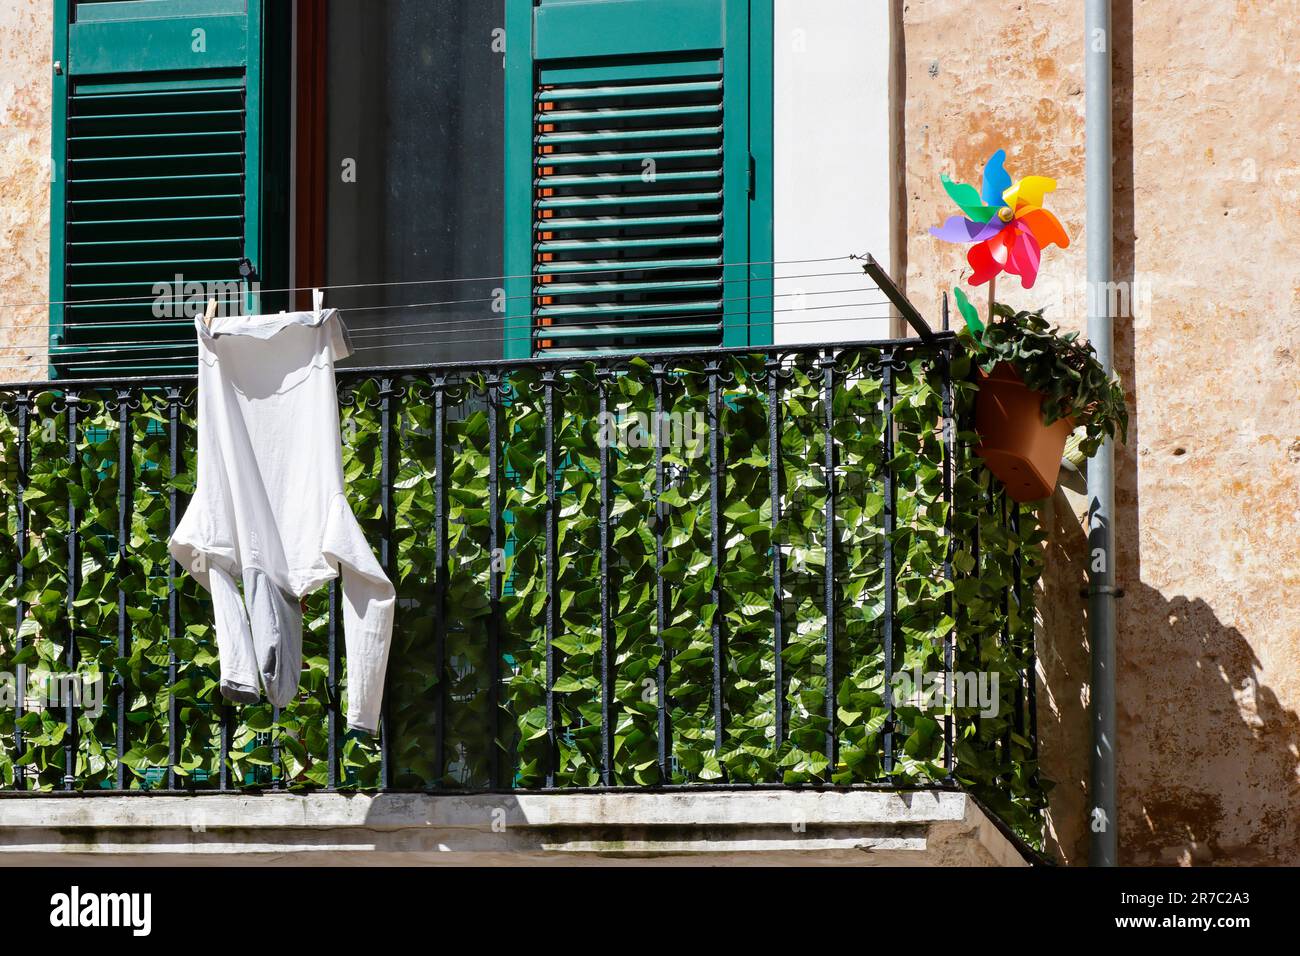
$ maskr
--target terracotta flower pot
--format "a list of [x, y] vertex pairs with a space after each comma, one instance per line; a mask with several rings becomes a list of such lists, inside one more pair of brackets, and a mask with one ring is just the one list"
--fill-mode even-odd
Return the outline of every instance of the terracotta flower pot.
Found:
[[1045, 426], [1041, 411], [1044, 394], [1028, 388], [1013, 367], [1007, 363], [999, 363], [990, 375], [980, 371], [980, 387], [976, 402], [976, 428], [982, 441], [975, 451], [1006, 487], [1008, 494], [1017, 502], [1035, 501], [1050, 496], [1054, 491], [1067, 438], [1074, 429], [1073, 420], [1063, 419]]

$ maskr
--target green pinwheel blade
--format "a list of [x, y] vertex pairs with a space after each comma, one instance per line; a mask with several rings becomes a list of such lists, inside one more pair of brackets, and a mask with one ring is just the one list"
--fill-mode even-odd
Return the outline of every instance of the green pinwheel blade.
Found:
[[985, 328], [984, 324], [980, 319], [977, 308], [973, 305], [960, 287], [954, 287], [954, 294], [959, 310], [962, 315], [966, 325], [978, 343], [980, 341], [981, 335]]
[[979, 191], [974, 187], [968, 184], [955, 182], [946, 174], [941, 174], [941, 179], [946, 192], [969, 219], [979, 223], [986, 223], [997, 213], [998, 207], [984, 205]]

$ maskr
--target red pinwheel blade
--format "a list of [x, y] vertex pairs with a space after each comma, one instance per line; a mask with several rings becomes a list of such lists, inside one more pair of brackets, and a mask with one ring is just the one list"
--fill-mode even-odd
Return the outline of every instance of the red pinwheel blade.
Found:
[[980, 285], [990, 280], [1005, 268], [1010, 254], [1008, 243], [1015, 230], [1008, 227], [989, 240], [973, 245], [968, 252], [967, 259], [973, 271], [967, 282], [973, 286]]
[[1028, 289], [1034, 285], [1041, 261], [1041, 249], [1032, 232], [1027, 228], [1017, 226], [1011, 241], [1009, 258], [1005, 268], [1008, 273], [1020, 275], [1022, 287]]

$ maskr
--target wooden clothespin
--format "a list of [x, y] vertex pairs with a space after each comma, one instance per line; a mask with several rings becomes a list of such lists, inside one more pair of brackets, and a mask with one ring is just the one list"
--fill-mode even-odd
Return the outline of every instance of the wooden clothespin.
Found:
[[218, 300], [214, 297], [209, 300], [204, 318], [204, 325], [210, 328], [211, 321], [216, 316], [218, 308]]

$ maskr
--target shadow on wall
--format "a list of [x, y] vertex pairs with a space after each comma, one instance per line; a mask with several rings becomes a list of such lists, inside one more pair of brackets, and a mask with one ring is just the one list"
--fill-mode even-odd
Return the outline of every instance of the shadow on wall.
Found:
[[[1258, 684], [1261, 663], [1241, 632], [1219, 619], [1205, 600], [1166, 595], [1137, 581], [1132, 569], [1122, 577], [1121, 621], [1142, 622], [1128, 628], [1120, 624], [1118, 676], [1120, 859], [1122, 865], [1289, 864], [1300, 862], [1300, 815], [1293, 809], [1300, 804], [1300, 715], [1282, 706], [1270, 688]], [[1043, 508], [1047, 563], [1038, 599], [1039, 719], [1042, 773], [1057, 784], [1049, 795], [1045, 850], [1062, 864], [1087, 865], [1089, 840], [1090, 669], [1086, 599], [1087, 540], [1076, 514], [1085, 501], [1059, 490]], [[1122, 516], [1120, 552], [1137, 546], [1137, 508]]]
[[[1300, 750], [1300, 716], [1282, 706], [1271, 689], [1258, 683], [1261, 663], [1240, 631], [1221, 622], [1206, 601], [1179, 596], [1168, 597], [1140, 583], [1126, 586], [1134, 616], [1148, 623], [1141, 632], [1129, 631], [1119, 661], [1119, 710], [1120, 862], [1126, 864], [1296, 865], [1300, 843], [1300, 783], [1295, 774]], [[1125, 681], [1123, 674], [1157, 674], [1158, 656], [1164, 663], [1161, 680]], [[1126, 786], [1126, 765], [1137, 770]], [[1136, 666], [1125, 662], [1141, 654]]]
[[1086, 601], [1080, 594], [1086, 586], [1087, 540], [1068, 495], [1061, 489], [1039, 509], [1046, 536], [1044, 570], [1036, 597], [1036, 638], [1038, 680], [1037, 701], [1041, 773], [1056, 784], [1050, 792], [1045, 831], [1044, 851], [1064, 865], [1086, 865], [1088, 854], [1088, 818], [1087, 787], [1091, 733], [1088, 700], [1090, 665]]
[[[1117, 610], [1117, 674], [1119, 854], [1120, 864], [1300, 864], [1300, 779], [1300, 718], [1280, 705], [1273, 691], [1256, 683], [1262, 666], [1247, 640], [1202, 599], [1163, 594], [1143, 583], [1140, 540], [1139, 458], [1142, 410], [1136, 403], [1138, 368], [1131, 294], [1129, 313], [1115, 318], [1114, 363], [1126, 386], [1131, 418], [1127, 445], [1117, 446], [1116, 581], [1126, 592]], [[1114, 246], [1114, 281], [1133, 291], [1136, 273], [1136, 191], [1134, 155], [1134, 0], [1114, 0], [1112, 11]]]

